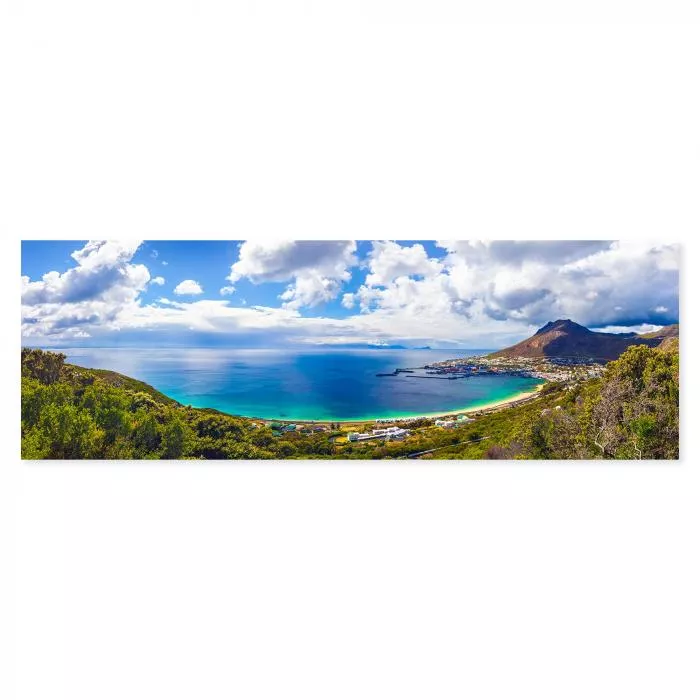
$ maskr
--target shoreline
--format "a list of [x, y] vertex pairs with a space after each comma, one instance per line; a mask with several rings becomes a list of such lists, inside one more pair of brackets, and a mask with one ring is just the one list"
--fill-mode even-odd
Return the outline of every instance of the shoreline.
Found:
[[[514, 406], [536, 397], [549, 381], [545, 380], [532, 390], [525, 391], [506, 398], [490, 402], [482, 405], [442, 412], [435, 412], [403, 416], [381, 417], [373, 417], [361, 419], [305, 419], [283, 418], [267, 418], [237, 414], [212, 407], [198, 407], [191, 404], [186, 404], [149, 384], [148, 386], [184, 407], [189, 406], [198, 410], [212, 410], [236, 418], [267, 423], [296, 424], [305, 426], [310, 425], [329, 425], [333, 423], [345, 426], [375, 424], [379, 421], [386, 423], [395, 422], [408, 422], [413, 420], [445, 418], [465, 414], [470, 414], [500, 410]], [[67, 365], [89, 370], [113, 372], [114, 371], [85, 367], [71, 363], [66, 363]], [[131, 379], [127, 375], [121, 375]], [[144, 383], [140, 380], [134, 380]]]
[[348, 420], [336, 419], [317, 419], [313, 420], [307, 419], [299, 420], [291, 418], [267, 418], [228, 414], [235, 417], [258, 421], [286, 424], [309, 425], [326, 425], [332, 423], [344, 425], [374, 424], [378, 421], [387, 422], [395, 422], [448, 417], [463, 414], [470, 414], [487, 411], [501, 410], [535, 398], [547, 383], [546, 381], [532, 390], [519, 393], [513, 396], [482, 405], [464, 409], [456, 409], [445, 412], [436, 412], [425, 414], [417, 414], [412, 416], [384, 417]]

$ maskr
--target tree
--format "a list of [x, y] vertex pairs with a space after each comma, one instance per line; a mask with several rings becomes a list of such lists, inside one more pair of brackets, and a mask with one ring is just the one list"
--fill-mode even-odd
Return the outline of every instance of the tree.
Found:
[[146, 458], [159, 458], [158, 451], [161, 441], [161, 435], [158, 423], [152, 413], [145, 413], [141, 410], [137, 419], [137, 424], [133, 436], [134, 445], [137, 457]]
[[22, 375], [34, 378], [45, 384], [53, 384], [59, 380], [66, 356], [62, 353], [57, 353], [45, 351], [38, 349], [22, 348], [21, 360], [22, 364]]
[[600, 382], [591, 383], [582, 394], [583, 409], [581, 423], [583, 435], [582, 442], [588, 444], [595, 456], [605, 458], [660, 458], [673, 459], [678, 457], [678, 429], [679, 367], [677, 354], [645, 346], [632, 346], [615, 361], [608, 364]]
[[123, 391], [106, 386], [102, 383], [93, 383], [83, 391], [81, 405], [90, 411], [97, 423], [105, 432], [106, 442], [110, 444], [114, 442], [120, 437], [126, 436], [130, 433], [131, 425], [130, 401], [128, 395]]
[[179, 459], [187, 453], [190, 440], [190, 431], [188, 427], [178, 416], [173, 416], [166, 424], [163, 430], [162, 440], [163, 446], [163, 451], [162, 455], [164, 459]]
[[71, 404], [58, 405], [50, 404], [43, 408], [39, 425], [40, 439], [47, 447], [47, 457], [53, 459], [87, 459], [100, 457], [104, 433], [97, 425], [88, 411], [79, 408]]

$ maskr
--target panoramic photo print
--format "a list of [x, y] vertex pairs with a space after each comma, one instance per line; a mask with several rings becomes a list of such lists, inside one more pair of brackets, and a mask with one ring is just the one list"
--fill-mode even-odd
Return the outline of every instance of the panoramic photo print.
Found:
[[329, 240], [245, 241], [202, 240], [104, 241], [29, 240], [22, 243], [21, 451], [23, 459], [262, 459], [377, 460], [381, 459], [670, 460], [679, 458], [679, 245], [658, 242], [570, 240], [555, 241]]

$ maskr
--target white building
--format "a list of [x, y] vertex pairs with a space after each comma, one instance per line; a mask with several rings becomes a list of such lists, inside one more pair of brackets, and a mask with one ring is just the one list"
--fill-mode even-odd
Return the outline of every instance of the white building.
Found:
[[379, 429], [374, 429], [372, 432], [373, 435], [379, 437], [389, 436], [398, 432], [405, 430], [395, 426]]
[[359, 441], [371, 439], [385, 438], [394, 439], [401, 439], [410, 433], [410, 431], [396, 426], [391, 426], [391, 427], [379, 429], [374, 429], [371, 434], [354, 432], [349, 433], [347, 437], [349, 441]]
[[457, 423], [457, 421], [453, 420], [441, 420], [439, 419], [435, 421], [435, 426], [440, 427], [446, 428], [450, 428], [454, 427]]

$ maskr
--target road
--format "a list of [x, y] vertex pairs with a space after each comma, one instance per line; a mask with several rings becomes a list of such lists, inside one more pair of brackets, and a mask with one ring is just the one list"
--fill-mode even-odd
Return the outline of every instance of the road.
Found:
[[490, 436], [486, 436], [476, 439], [472, 440], [464, 441], [435, 448], [414, 453], [396, 458], [399, 459], [408, 459], [413, 458], [438, 451], [440, 450], [467, 444], [472, 444], [480, 442], [486, 440], [490, 438]]

